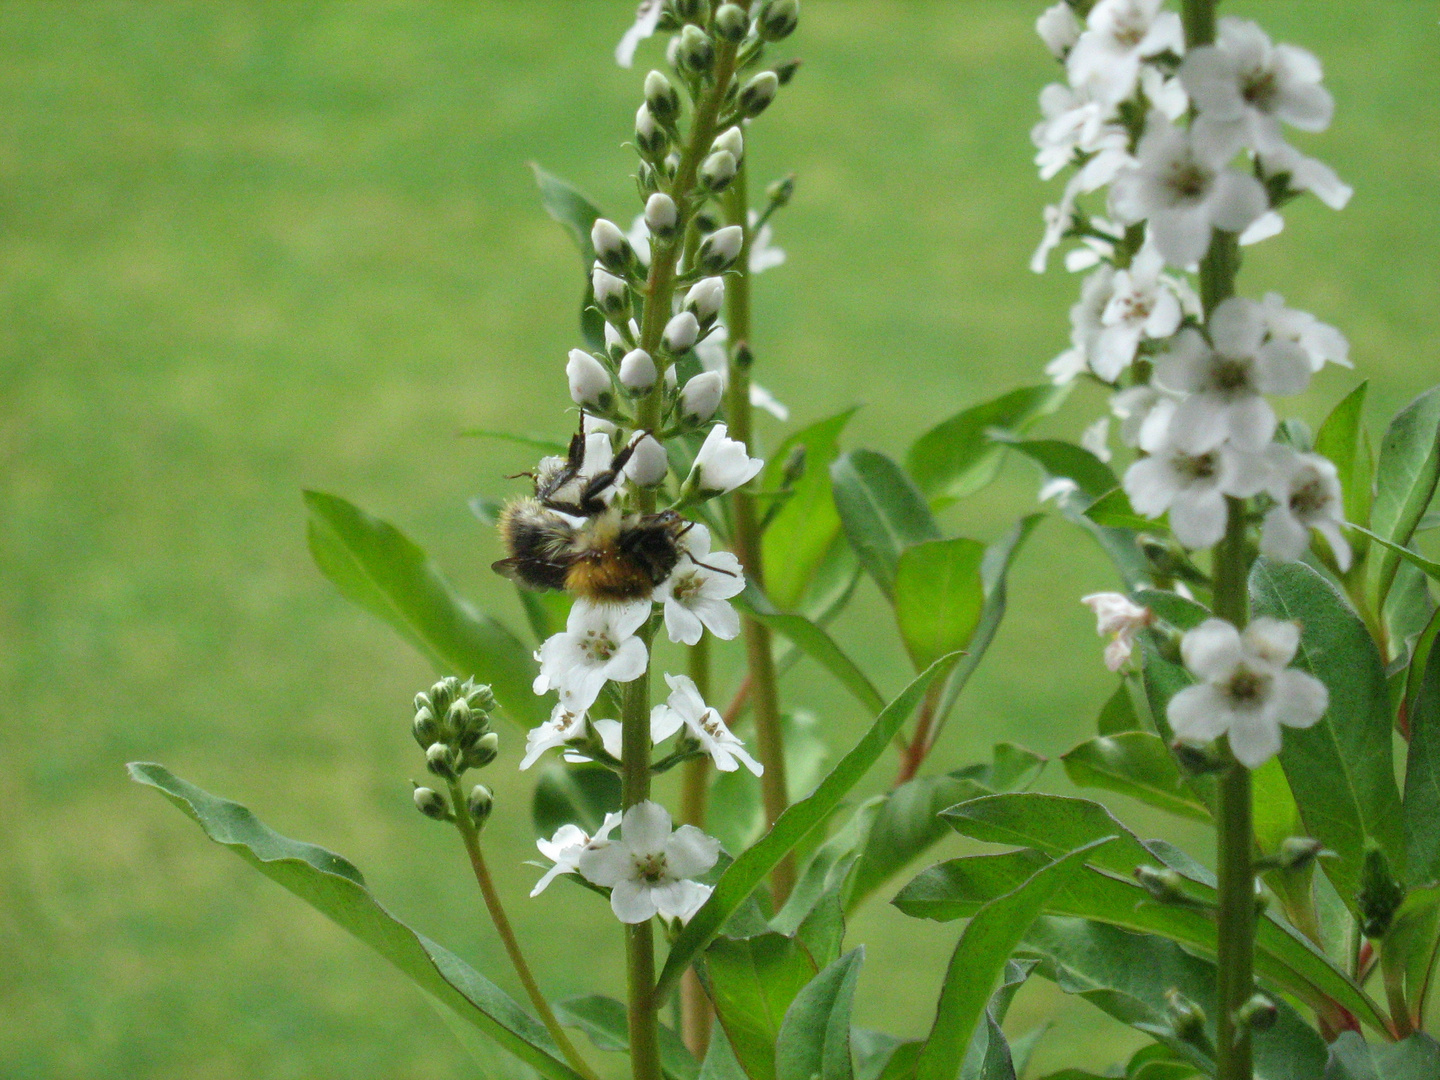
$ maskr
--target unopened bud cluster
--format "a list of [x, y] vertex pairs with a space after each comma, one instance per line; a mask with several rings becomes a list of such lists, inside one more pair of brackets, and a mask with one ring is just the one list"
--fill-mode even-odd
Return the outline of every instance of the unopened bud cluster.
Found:
[[[463, 683], [451, 675], [416, 695], [412, 734], [424, 753], [427, 770], [453, 790], [467, 770], [483, 768], [495, 760], [498, 753], [498, 736], [491, 728], [491, 714], [497, 705], [490, 688], [468, 680]], [[453, 820], [453, 811], [444, 794], [430, 787], [416, 785], [414, 792], [415, 807], [427, 816], [440, 820]], [[489, 816], [491, 793], [482, 785], [476, 785], [468, 800], [470, 816], [478, 827]]]

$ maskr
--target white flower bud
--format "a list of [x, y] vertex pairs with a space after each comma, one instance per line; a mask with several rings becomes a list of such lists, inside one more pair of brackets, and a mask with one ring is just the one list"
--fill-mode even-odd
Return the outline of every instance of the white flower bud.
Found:
[[678, 115], [680, 104], [678, 93], [664, 74], [653, 69], [647, 76], [644, 83], [645, 100], [653, 117], [662, 124], [672, 120]]
[[732, 126], [714, 139], [711, 147], [712, 153], [717, 151], [724, 150], [729, 152], [737, 163], [743, 160], [744, 152], [744, 139], [741, 130], [738, 126]]
[[1081, 27], [1074, 11], [1069, 4], [1062, 0], [1043, 12], [1036, 21], [1036, 31], [1046, 46], [1057, 59], [1063, 60], [1071, 47], [1077, 42], [1081, 32]]
[[699, 335], [699, 325], [695, 316], [686, 310], [676, 315], [667, 323], [663, 336], [664, 344], [669, 352], [677, 355], [685, 352], [693, 347]]
[[665, 240], [674, 235], [677, 223], [677, 208], [672, 198], [666, 194], [658, 192], [649, 197], [645, 206], [644, 218], [650, 232], [656, 239]]
[[622, 273], [634, 261], [634, 253], [623, 232], [612, 222], [603, 218], [597, 218], [591, 229], [591, 239], [598, 261], [607, 269], [616, 273]]
[[744, 237], [742, 228], [737, 225], [731, 225], [720, 229], [706, 237], [700, 247], [697, 257], [698, 266], [707, 274], [716, 274], [729, 268], [739, 256], [743, 243]]
[[635, 444], [630, 458], [625, 467], [624, 471], [631, 481], [641, 487], [653, 487], [659, 485], [664, 480], [668, 470], [668, 462], [666, 453], [662, 445], [649, 434], [645, 434]]
[[476, 785], [471, 792], [467, 800], [467, 808], [472, 819], [476, 825], [483, 825], [490, 815], [493, 808], [493, 795], [485, 785]]
[[636, 112], [635, 129], [635, 142], [642, 155], [652, 159], [662, 157], [668, 145], [668, 134], [657, 123], [648, 105], [643, 102]]
[[433, 789], [422, 786], [418, 786], [414, 789], [413, 796], [417, 809], [428, 817], [439, 820], [447, 818], [449, 814], [448, 804], [442, 795]]
[[629, 290], [625, 281], [597, 265], [592, 272], [592, 287], [597, 305], [607, 318], [621, 317], [629, 310]]
[[591, 355], [580, 349], [571, 349], [566, 369], [571, 397], [576, 404], [590, 408], [605, 408], [611, 392], [611, 384], [609, 375], [603, 366]]
[[620, 364], [618, 373], [619, 381], [627, 390], [637, 394], [647, 392], [655, 383], [658, 377], [658, 372], [655, 364], [649, 353], [638, 348], [626, 354]]
[[693, 72], [700, 73], [708, 72], [713, 65], [715, 57], [714, 44], [708, 35], [698, 26], [691, 24], [685, 26], [681, 34], [678, 57], [684, 67]]
[[684, 309], [693, 313], [702, 327], [706, 327], [715, 320], [723, 304], [725, 292], [724, 279], [718, 276], [713, 276], [702, 279], [689, 289], [684, 302]]
[[739, 100], [740, 108], [746, 117], [755, 117], [762, 113], [772, 102], [778, 90], [779, 80], [774, 71], [764, 71], [751, 78], [740, 91]]
[[724, 378], [719, 372], [703, 372], [688, 380], [681, 392], [680, 399], [681, 412], [685, 419], [693, 423], [701, 423], [711, 418], [718, 409], [724, 392]]
[[743, 8], [733, 3], [724, 3], [715, 14], [714, 24], [716, 34], [723, 40], [733, 44], [741, 42], [748, 34], [750, 23], [749, 17]]
[[617, 327], [613, 324], [607, 321], [604, 326], [604, 337], [606, 352], [612, 362], [618, 362], [629, 348]]
[[762, 5], [756, 20], [760, 34], [767, 41], [779, 41], [794, 31], [798, 22], [799, 6], [798, 0], [768, 0]]
[[702, 164], [699, 171], [699, 179], [702, 187], [711, 192], [722, 191], [733, 179], [738, 167], [736, 159], [727, 150], [719, 150], [709, 155]]

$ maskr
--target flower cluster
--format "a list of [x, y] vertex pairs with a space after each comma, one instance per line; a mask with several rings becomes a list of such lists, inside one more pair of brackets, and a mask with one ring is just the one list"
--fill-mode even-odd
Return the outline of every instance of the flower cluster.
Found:
[[[1208, 548], [1222, 540], [1236, 500], [1245, 500], [1246, 520], [1260, 523], [1260, 550], [1276, 559], [1297, 559], [1310, 549], [1312, 529], [1325, 539], [1333, 566], [1344, 572], [1350, 563], [1337, 470], [1311, 451], [1301, 430], [1281, 427], [1268, 397], [1300, 394], [1326, 362], [1348, 365], [1348, 345], [1341, 333], [1271, 294], [1258, 301], [1221, 291], [1203, 305], [1191, 278], [1216, 245], [1251, 244], [1281, 231], [1280, 207], [1306, 191], [1339, 210], [1351, 193], [1329, 168], [1288, 144], [1285, 127], [1313, 133], [1328, 126], [1334, 108], [1317, 60], [1303, 48], [1273, 43], [1256, 23], [1236, 18], [1221, 18], [1215, 42], [1187, 50], [1179, 17], [1160, 0], [1098, 0], [1081, 22], [1070, 3], [1057, 3], [1040, 16], [1036, 31], [1065, 69], [1065, 81], [1044, 88], [1040, 101], [1043, 120], [1031, 131], [1041, 177], [1048, 179], [1073, 166], [1059, 203], [1045, 210], [1045, 233], [1031, 265], [1039, 272], [1062, 240], [1078, 241], [1064, 259], [1069, 270], [1088, 272], [1071, 313], [1071, 345], [1046, 370], [1058, 385], [1084, 377], [1108, 386], [1121, 440], [1137, 453], [1122, 477], [1124, 492], [1138, 515], [1167, 519], [1175, 540], [1185, 548]], [[1096, 610], [1112, 670], [1125, 666], [1133, 636], [1150, 614], [1112, 593], [1085, 598]], [[1310, 712], [1265, 711], [1237, 707], [1231, 738], [1267, 757], [1280, 744], [1274, 717], [1287, 724]], [[1179, 707], [1176, 732], [1207, 738], [1217, 735], [1188, 712], [1198, 696]], [[1107, 426], [1088, 430], [1085, 447], [1108, 461]], [[1203, 659], [1193, 672], [1209, 683], [1231, 677]], [[1282, 696], [1298, 684], [1277, 671], [1266, 685]]]

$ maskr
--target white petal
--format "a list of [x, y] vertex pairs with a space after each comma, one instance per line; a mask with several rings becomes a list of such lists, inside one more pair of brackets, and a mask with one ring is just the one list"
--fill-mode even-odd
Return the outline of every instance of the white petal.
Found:
[[687, 923], [707, 900], [713, 891], [712, 887], [690, 880], [680, 880], [668, 884], [661, 889], [656, 890], [656, 904], [661, 917], [678, 919], [683, 923]]
[[651, 713], [651, 738], [653, 743], [659, 743], [670, 737], [684, 725], [684, 719], [674, 710], [664, 703], [654, 706]]
[[1265, 515], [1260, 549], [1270, 558], [1282, 561], [1292, 561], [1301, 558], [1309, 547], [1309, 531], [1290, 512], [1287, 506], [1278, 505], [1271, 508]]
[[1322, 682], [1309, 674], [1291, 668], [1277, 675], [1272, 688], [1272, 707], [1276, 721], [1287, 726], [1299, 728], [1307, 728], [1314, 725], [1324, 714], [1328, 706], [1328, 690]]
[[1174, 496], [1174, 488], [1170, 485], [1160, 462], [1154, 457], [1146, 457], [1135, 462], [1126, 470], [1123, 485], [1134, 509], [1146, 517], [1159, 517], [1168, 509]]
[[1256, 769], [1278, 753], [1281, 747], [1280, 726], [1260, 710], [1248, 710], [1235, 715], [1229, 730], [1229, 745], [1237, 760], [1249, 769]]
[[664, 843], [667, 873], [676, 878], [688, 878], [695, 877], [709, 870], [717, 861], [720, 848], [719, 841], [691, 825], [682, 825]]
[[1176, 405], [1169, 427], [1169, 436], [1175, 446], [1192, 455], [1203, 454], [1217, 447], [1233, 430], [1231, 416], [1234, 406], [1228, 406], [1214, 395], [1201, 393], [1186, 398]]
[[1268, 201], [1264, 188], [1256, 178], [1231, 169], [1223, 169], [1217, 176], [1215, 190], [1209, 202], [1211, 219], [1218, 228], [1237, 233], [1241, 232], [1268, 210]]
[[1337, 523], [1333, 521], [1322, 521], [1315, 523], [1315, 528], [1328, 542], [1334, 555], [1336, 563], [1342, 573], [1347, 572], [1351, 566], [1352, 554], [1350, 546]]
[[1204, 206], [1189, 208], [1158, 211], [1150, 219], [1150, 229], [1158, 249], [1170, 265], [1183, 268], [1199, 261], [1209, 249], [1212, 229], [1211, 216]]
[[1296, 622], [1259, 616], [1250, 624], [1242, 636], [1243, 645], [1252, 659], [1277, 671], [1284, 669], [1294, 658], [1300, 642], [1300, 629]]
[[1225, 433], [1237, 449], [1254, 452], [1260, 450], [1271, 440], [1277, 425], [1277, 419], [1272, 407], [1267, 400], [1257, 394], [1239, 398], [1224, 408]]
[[634, 852], [640, 854], [653, 853], [662, 851], [671, 832], [671, 816], [664, 806], [653, 801], [647, 800], [632, 806], [624, 813], [621, 826], [621, 834], [625, 845]]
[[1227, 514], [1224, 498], [1218, 491], [1211, 490], [1197, 495], [1186, 493], [1177, 497], [1170, 507], [1170, 523], [1175, 537], [1182, 545], [1192, 549], [1213, 546], [1224, 536]]
[[704, 632], [700, 619], [684, 604], [672, 598], [667, 598], [664, 605], [664, 614], [667, 633], [672, 642], [690, 645], [696, 645]]
[[645, 645], [639, 638], [631, 637], [622, 642], [603, 667], [603, 677], [619, 682], [627, 682], [639, 677], [648, 667], [648, 655]]
[[1185, 634], [1181, 646], [1182, 655], [1186, 668], [1198, 678], [1210, 682], [1223, 682], [1228, 680], [1244, 656], [1239, 633], [1230, 622], [1216, 618], [1209, 618]]
[[560, 875], [574, 872], [577, 868], [573, 865], [557, 863], [545, 872], [529, 893], [530, 898], [534, 898], [544, 891], [553, 880]]
[[637, 47], [640, 41], [654, 34], [663, 6], [660, 0], [641, 0], [633, 25], [627, 29], [615, 51], [615, 62], [623, 68], [631, 68]]
[[1199, 684], [1182, 689], [1172, 697], [1167, 710], [1167, 717], [1177, 737], [1188, 743], [1205, 743], [1217, 738], [1227, 730], [1230, 718], [1227, 702], [1223, 695], [1209, 684]]
[[611, 896], [612, 911], [621, 922], [627, 924], [636, 924], [644, 922], [653, 917], [658, 911], [655, 900], [654, 891], [651, 887], [631, 880], [623, 880], [613, 886]]
[[1257, 351], [1256, 380], [1259, 389], [1264, 393], [1286, 396], [1302, 393], [1309, 385], [1311, 374], [1311, 364], [1303, 349], [1297, 343], [1272, 339]]
[[701, 597], [692, 605], [695, 614], [714, 636], [722, 640], [732, 640], [739, 635], [741, 627], [740, 617], [732, 605], [724, 600]]
[[622, 881], [629, 879], [634, 872], [634, 859], [628, 845], [611, 841], [597, 843], [593, 841], [579, 857], [577, 868], [580, 874], [594, 884], [604, 887], [612, 887]]
[[1216, 351], [1229, 357], [1247, 357], [1255, 354], [1265, 334], [1266, 327], [1260, 306], [1244, 298], [1231, 296], [1216, 306], [1210, 316], [1208, 330]]

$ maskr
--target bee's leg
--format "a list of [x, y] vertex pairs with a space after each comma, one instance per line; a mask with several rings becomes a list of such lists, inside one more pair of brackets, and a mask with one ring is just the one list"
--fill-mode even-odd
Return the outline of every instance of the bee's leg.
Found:
[[704, 568], [713, 572], [733, 577], [739, 576], [734, 572], [718, 567], [713, 566], [695, 559], [693, 556], [689, 556], [694, 565]]

